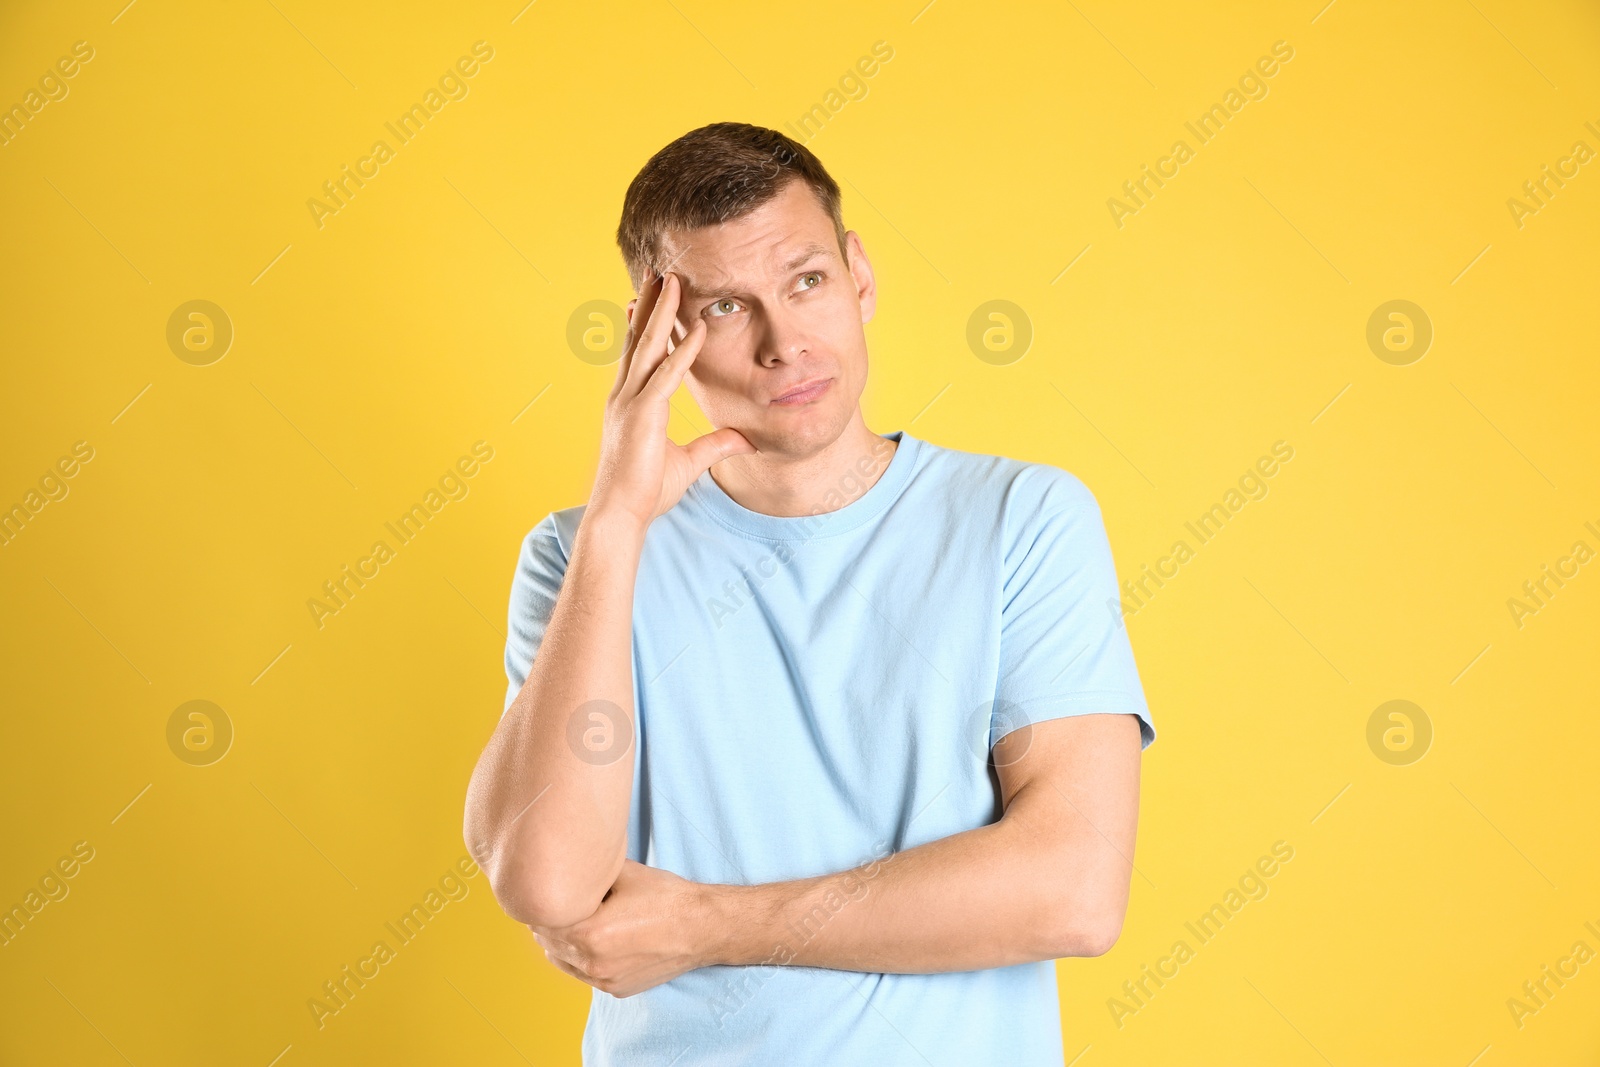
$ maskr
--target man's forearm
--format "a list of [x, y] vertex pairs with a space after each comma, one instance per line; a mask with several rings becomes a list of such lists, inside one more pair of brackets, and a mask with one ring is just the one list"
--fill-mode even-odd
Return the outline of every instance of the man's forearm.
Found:
[[1099, 956], [1115, 944], [1126, 912], [1136, 835], [1141, 728], [1131, 713], [1082, 713], [1011, 730], [992, 746], [1003, 814], [999, 820], [833, 874], [753, 886], [700, 884], [629, 859], [595, 913], [565, 928], [534, 925], [533, 931], [553, 965], [615, 997], [629, 997], [696, 968], [711, 966], [803, 966], [874, 973], [932, 973], [989, 969], [1070, 956]]
[[[543, 640], [523, 687], [502, 718], [476, 768], [468, 793], [466, 836], [505, 910], [523, 921], [562, 924], [591, 913], [620, 870], [624, 858], [633, 773], [632, 602], [644, 532], [598, 515], [585, 515]], [[580, 752], [569, 742], [596, 738], [608, 747]], [[584, 705], [600, 717], [585, 716]]]
[[1050, 818], [1013, 818], [953, 835], [838, 874], [756, 886], [704, 886], [712, 962], [738, 965], [781, 964], [879, 973], [926, 973], [985, 969], [1069, 956], [1099, 955], [1117, 938], [1126, 904], [1128, 862], [1091, 828], [1050, 826]]

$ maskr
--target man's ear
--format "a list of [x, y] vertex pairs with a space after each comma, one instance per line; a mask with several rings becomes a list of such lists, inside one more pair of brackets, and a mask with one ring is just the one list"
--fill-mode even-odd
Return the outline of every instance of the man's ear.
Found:
[[635, 297], [628, 302], [625, 309], [627, 321], [631, 326], [631, 320], [634, 309], [638, 301], [638, 297]]
[[870, 322], [875, 314], [876, 300], [875, 276], [857, 231], [846, 232], [846, 247], [849, 269], [857, 288], [863, 324]]

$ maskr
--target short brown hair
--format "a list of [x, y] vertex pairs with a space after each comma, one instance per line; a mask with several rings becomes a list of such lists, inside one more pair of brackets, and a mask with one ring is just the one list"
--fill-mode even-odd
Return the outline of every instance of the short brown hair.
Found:
[[833, 222], [842, 257], [846, 255], [840, 188], [813, 153], [781, 132], [744, 123], [722, 122], [703, 126], [679, 137], [652, 156], [629, 185], [616, 238], [636, 293], [642, 291], [646, 268], [658, 270], [663, 235], [667, 230], [700, 228], [742, 217], [776, 196], [792, 179], [806, 181]]

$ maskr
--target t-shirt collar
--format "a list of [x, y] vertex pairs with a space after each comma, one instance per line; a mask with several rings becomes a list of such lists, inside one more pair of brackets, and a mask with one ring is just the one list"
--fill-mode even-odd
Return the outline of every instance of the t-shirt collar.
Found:
[[[689, 488], [685, 497], [716, 521], [738, 532], [766, 539], [793, 541], [805, 541], [835, 535], [857, 527], [881, 514], [902, 493], [916, 466], [921, 442], [902, 430], [877, 436], [897, 442], [897, 447], [878, 479], [869, 489], [833, 510], [805, 516], [774, 516], [747, 509], [732, 499], [706, 471]], [[835, 492], [838, 499], [848, 499], [852, 487], [848, 477], [856, 472], [852, 467]], [[826, 494], [818, 507], [827, 507], [831, 500]]]

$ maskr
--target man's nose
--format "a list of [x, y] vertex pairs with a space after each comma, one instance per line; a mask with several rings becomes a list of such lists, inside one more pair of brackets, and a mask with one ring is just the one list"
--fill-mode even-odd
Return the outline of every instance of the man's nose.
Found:
[[764, 311], [762, 319], [763, 329], [758, 350], [758, 358], [765, 367], [777, 362], [792, 363], [800, 361], [807, 350], [808, 338], [805, 324], [799, 313], [780, 305]]

